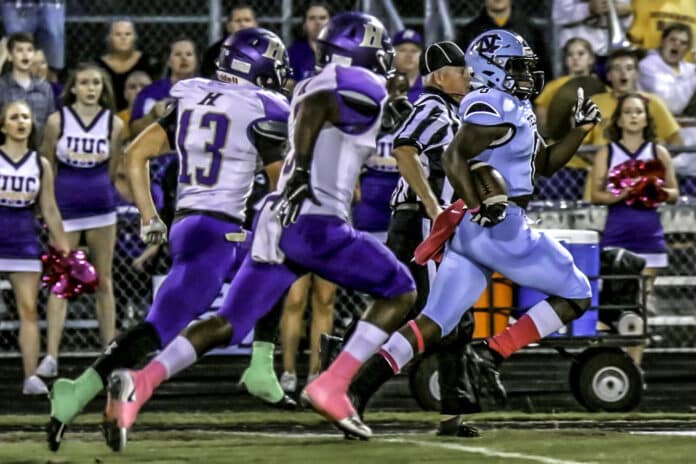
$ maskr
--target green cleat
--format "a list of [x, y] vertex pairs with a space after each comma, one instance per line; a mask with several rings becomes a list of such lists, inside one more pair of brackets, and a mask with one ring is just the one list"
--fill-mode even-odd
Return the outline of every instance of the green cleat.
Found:
[[254, 342], [253, 346], [252, 359], [250, 365], [244, 372], [239, 383], [244, 385], [250, 394], [279, 409], [292, 410], [296, 409], [297, 405], [295, 401], [284, 393], [279, 383], [273, 368], [273, 352], [274, 344], [267, 342]]
[[59, 449], [66, 428], [82, 410], [99, 392], [103, 387], [102, 381], [96, 372], [91, 367], [75, 380], [60, 378], [54, 384], [49, 395], [51, 406], [51, 415], [50, 420], [46, 427], [47, 437], [50, 450], [55, 452]]

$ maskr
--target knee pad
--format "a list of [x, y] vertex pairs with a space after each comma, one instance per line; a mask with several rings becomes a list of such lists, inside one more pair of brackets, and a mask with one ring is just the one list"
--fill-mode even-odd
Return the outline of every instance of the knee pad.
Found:
[[586, 298], [582, 299], [568, 299], [566, 300], [570, 306], [573, 310], [577, 318], [583, 315], [589, 307], [591, 302], [591, 298]]

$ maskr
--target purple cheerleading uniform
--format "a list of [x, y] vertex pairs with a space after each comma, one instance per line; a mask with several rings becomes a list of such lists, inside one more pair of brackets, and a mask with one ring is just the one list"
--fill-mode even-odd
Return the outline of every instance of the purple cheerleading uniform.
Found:
[[[276, 135], [263, 131], [276, 123], [286, 128], [289, 107], [286, 99], [279, 94], [250, 85], [233, 85], [201, 78], [179, 81], [171, 90], [171, 97], [176, 98], [176, 109], [158, 121], [172, 138], [172, 145], [176, 147], [179, 159], [179, 174], [177, 190], [177, 212], [169, 235], [169, 249], [172, 260], [171, 269], [158, 291], [146, 319], [158, 332], [162, 346], [170, 342], [188, 323], [210, 309], [224, 283], [234, 277], [249, 249], [250, 236], [242, 227], [245, 217], [246, 201], [251, 192], [260, 156], [255, 144], [259, 137], [270, 137], [282, 144], [286, 135]], [[264, 159], [264, 163], [279, 161], [280, 157], [274, 160]]]
[[13, 161], [0, 149], [0, 272], [41, 272], [42, 266], [40, 259], [41, 249], [34, 209], [40, 193], [42, 170], [40, 156], [36, 151], [30, 150], [17, 162]]
[[[649, 208], [633, 205], [629, 206], [623, 202], [609, 206], [607, 219], [601, 241], [601, 247], [613, 246], [625, 248], [645, 258], [648, 267], [668, 267], [666, 243], [659, 213], [656, 208]], [[646, 142], [635, 152], [631, 152], [618, 142], [609, 143], [608, 170], [610, 171], [623, 163], [633, 160], [649, 161], [657, 159], [656, 146], [654, 142]]]
[[61, 129], [56, 148], [56, 156], [58, 164], [55, 181], [56, 200], [62, 216], [65, 232], [79, 231], [108, 226], [116, 223], [116, 192], [109, 176], [110, 142], [113, 116], [110, 110], [102, 109], [87, 126], [71, 107], [67, 106], [60, 110]]
[[[315, 143], [311, 169], [311, 186], [320, 206], [308, 200], [303, 203], [296, 223], [281, 230], [269, 199], [259, 213], [251, 252], [245, 259], [218, 313], [230, 322], [234, 329], [231, 344], [239, 343], [253, 327], [257, 320], [267, 313], [301, 274], [311, 272], [347, 288], [371, 294], [378, 298], [391, 298], [414, 290], [415, 286], [408, 269], [381, 243], [369, 234], [356, 230], [349, 225], [351, 205], [354, 189], [364, 163], [375, 150], [375, 140], [381, 124], [381, 112], [387, 96], [384, 78], [363, 68], [342, 66], [330, 63], [320, 73], [299, 83], [295, 88], [290, 111], [290, 146], [276, 192], [282, 192], [294, 169], [294, 153], [293, 136], [298, 108], [307, 96], [320, 92], [332, 91], [339, 102], [339, 124], [325, 124]], [[356, 101], [364, 108], [371, 105], [375, 112], [355, 111]]]

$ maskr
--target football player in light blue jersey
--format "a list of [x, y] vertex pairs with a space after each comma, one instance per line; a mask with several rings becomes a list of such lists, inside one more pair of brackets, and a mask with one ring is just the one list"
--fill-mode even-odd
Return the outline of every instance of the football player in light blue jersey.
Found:
[[[575, 126], [560, 142], [547, 147], [537, 130], [536, 119], [529, 99], [543, 86], [543, 74], [535, 71], [536, 56], [523, 38], [507, 30], [491, 30], [480, 35], [471, 43], [466, 53], [466, 62], [472, 69], [472, 90], [462, 101], [459, 108], [462, 125], [443, 157], [444, 170], [457, 195], [465, 201], [468, 209], [448, 245], [423, 312], [391, 337], [383, 348], [401, 368], [418, 352], [450, 333], [457, 325], [465, 311], [472, 307], [486, 287], [493, 272], [499, 272], [519, 284], [537, 289], [551, 296], [529, 309], [527, 313], [505, 331], [487, 340], [475, 343], [473, 349], [480, 384], [502, 403], [506, 397], [497, 369], [500, 362], [517, 350], [548, 335], [583, 314], [590, 304], [591, 290], [588, 279], [575, 265], [569, 252], [555, 240], [527, 225], [525, 208], [533, 193], [534, 179], [537, 175], [549, 176], [565, 165], [575, 152], [586, 134], [601, 118], [597, 107], [580, 89], [573, 115]], [[508, 194], [481, 200], [472, 183], [470, 167], [471, 162], [486, 163], [502, 173]]]

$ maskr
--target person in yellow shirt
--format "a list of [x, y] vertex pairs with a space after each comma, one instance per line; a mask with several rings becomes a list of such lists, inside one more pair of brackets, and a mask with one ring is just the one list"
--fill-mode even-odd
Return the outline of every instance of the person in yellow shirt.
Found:
[[129, 74], [124, 85], [124, 97], [127, 102], [128, 107], [118, 112], [117, 116], [124, 121], [124, 140], [130, 140], [130, 134], [128, 126], [130, 121], [131, 112], [136, 96], [145, 86], [150, 85], [152, 81], [148, 74], [143, 71], [138, 71], [136, 70]]
[[[593, 100], [598, 106], [604, 118], [588, 135], [583, 143], [595, 145], [604, 145], [608, 143], [605, 135], [605, 131], [609, 122], [609, 117], [616, 108], [618, 100], [621, 96], [637, 91], [637, 84], [639, 76], [638, 69], [638, 62], [636, 54], [630, 50], [624, 49], [615, 51], [609, 56], [607, 64], [607, 76], [611, 89], [607, 92], [593, 95]], [[684, 145], [680, 131], [680, 127], [664, 101], [657, 95], [645, 92], [639, 92], [648, 100], [649, 110], [655, 121], [657, 142], [671, 145]]]
[[[657, 49], [660, 44], [663, 30], [671, 23], [678, 22], [688, 24], [696, 37], [696, 1], [692, 0], [633, 0], [634, 20], [629, 32], [629, 37], [633, 43], [645, 50]], [[695, 57], [693, 50], [686, 59], [690, 62], [694, 62]]]
[[583, 38], [576, 37], [568, 40], [563, 48], [563, 52], [566, 70], [568, 74], [546, 83], [542, 91], [534, 102], [538, 126], [541, 132], [545, 133], [547, 115], [550, 104], [559, 89], [574, 77], [581, 76], [588, 76], [592, 74], [595, 63], [595, 54], [591, 43]]

